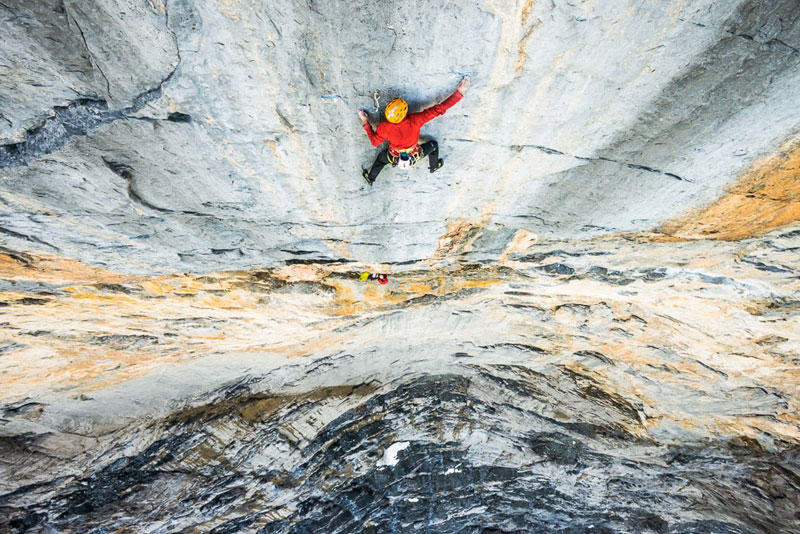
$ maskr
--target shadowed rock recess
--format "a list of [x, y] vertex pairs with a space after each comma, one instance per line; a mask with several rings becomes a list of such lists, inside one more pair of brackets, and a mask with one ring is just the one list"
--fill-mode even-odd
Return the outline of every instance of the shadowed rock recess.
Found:
[[[414, 1], [220, 0], [0, 0], [0, 533], [107, 533], [478, 533], [800, 533], [800, 16], [797, 0], [551, 1], [517, 0]], [[372, 188], [359, 175], [375, 156], [355, 112], [364, 107], [375, 124], [388, 100], [402, 94], [414, 111], [446, 98], [467, 73], [473, 83], [463, 100], [423, 129], [448, 163], [438, 172], [385, 168]], [[364, 271], [389, 274], [386, 285], [358, 279]]]

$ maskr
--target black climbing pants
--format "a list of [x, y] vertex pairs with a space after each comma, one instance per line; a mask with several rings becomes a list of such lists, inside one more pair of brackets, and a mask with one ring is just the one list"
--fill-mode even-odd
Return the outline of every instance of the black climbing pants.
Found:
[[[429, 156], [429, 168], [434, 170], [438, 167], [439, 159], [438, 144], [436, 140], [432, 140], [420, 145], [421, 153], [420, 160], [426, 156]], [[378, 175], [386, 164], [390, 163], [387, 148], [379, 153], [372, 166], [369, 172], [369, 181], [374, 182]]]
[[434, 140], [432, 140], [420, 145], [422, 154], [421, 157], [429, 156], [429, 166], [430, 170], [434, 170], [438, 167], [439, 159], [438, 143]]
[[379, 153], [372, 166], [369, 172], [368, 179], [370, 183], [374, 182], [376, 178], [381, 171], [384, 166], [389, 163], [388, 154], [388, 149], [385, 149]]

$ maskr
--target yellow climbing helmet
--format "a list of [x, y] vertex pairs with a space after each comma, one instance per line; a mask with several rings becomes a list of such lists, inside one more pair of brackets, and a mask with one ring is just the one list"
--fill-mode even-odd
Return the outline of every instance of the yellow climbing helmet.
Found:
[[401, 98], [395, 98], [386, 105], [385, 114], [387, 120], [392, 123], [400, 123], [406, 116], [408, 109], [407, 102]]

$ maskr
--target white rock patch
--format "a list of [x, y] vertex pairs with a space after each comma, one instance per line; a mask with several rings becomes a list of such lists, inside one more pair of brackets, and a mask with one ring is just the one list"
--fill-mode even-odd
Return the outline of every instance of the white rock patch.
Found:
[[376, 464], [380, 466], [384, 465], [389, 466], [393, 466], [397, 464], [399, 460], [397, 456], [400, 451], [404, 450], [409, 447], [410, 443], [408, 442], [395, 442], [386, 449], [383, 456]]

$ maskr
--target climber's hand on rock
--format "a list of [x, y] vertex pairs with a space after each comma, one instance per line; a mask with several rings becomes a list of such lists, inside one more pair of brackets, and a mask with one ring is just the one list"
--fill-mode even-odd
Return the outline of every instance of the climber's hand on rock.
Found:
[[470, 77], [468, 76], [464, 76], [461, 80], [457, 88], [457, 89], [462, 95], [466, 93], [470, 86]]
[[364, 125], [365, 124], [366, 124], [368, 120], [368, 116], [366, 112], [362, 109], [359, 109], [358, 112], [359, 117]]

